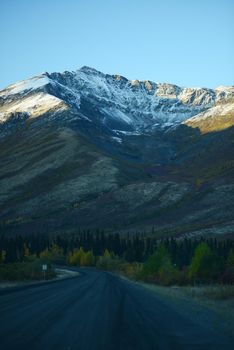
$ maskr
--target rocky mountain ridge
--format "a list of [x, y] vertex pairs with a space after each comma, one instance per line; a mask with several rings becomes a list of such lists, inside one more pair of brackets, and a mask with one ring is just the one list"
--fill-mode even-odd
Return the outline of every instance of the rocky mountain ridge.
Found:
[[[45, 73], [39, 76], [11, 85], [0, 92], [0, 122], [5, 123], [15, 113], [23, 113], [30, 118], [34, 118], [50, 112], [59, 112], [69, 109], [73, 114], [73, 119], [80, 118], [85, 118], [91, 122], [100, 123], [112, 130], [116, 135], [120, 132], [151, 132], [167, 129], [208, 110], [216, 105], [226, 101], [234, 96], [234, 87], [219, 87], [215, 90], [204, 88], [181, 88], [172, 84], [156, 83], [149, 81], [129, 80], [119, 75], [108, 75], [88, 67], [83, 67], [75, 72], [53, 73]], [[93, 104], [99, 112], [99, 120], [88, 117], [83, 112], [83, 107], [85, 103]]]

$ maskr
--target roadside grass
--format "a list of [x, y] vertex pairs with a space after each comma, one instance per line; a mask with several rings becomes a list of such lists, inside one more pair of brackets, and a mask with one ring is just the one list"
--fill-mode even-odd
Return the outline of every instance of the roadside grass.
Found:
[[140, 282], [136, 282], [144, 287], [161, 296], [177, 307], [179, 310], [183, 310], [185, 305], [191, 305], [191, 311], [190, 316], [195, 317], [199, 317], [208, 310], [212, 311], [216, 316], [217, 321], [220, 325], [226, 334], [234, 340], [234, 285], [217, 285], [183, 286], [162, 286]]
[[191, 287], [183, 287], [186, 293], [191, 296], [197, 298], [207, 299], [212, 300], [222, 300], [233, 299], [234, 301], [234, 285], [213, 285], [211, 286], [207, 286], [195, 287], [197, 286]]

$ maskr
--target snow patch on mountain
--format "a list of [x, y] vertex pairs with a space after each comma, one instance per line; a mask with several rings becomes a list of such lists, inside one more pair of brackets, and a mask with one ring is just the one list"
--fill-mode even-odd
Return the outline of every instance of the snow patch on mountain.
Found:
[[46, 75], [42, 74], [42, 75], [27, 79], [27, 80], [20, 81], [14, 84], [9, 85], [5, 90], [0, 91], [0, 97], [4, 98], [13, 95], [18, 94], [22, 94], [28, 92], [32, 90], [35, 90], [44, 86], [50, 83], [50, 80]]
[[101, 110], [104, 114], [105, 112], [106, 118], [104, 119], [110, 118], [117, 119], [127, 124], [132, 124], [132, 119], [122, 111], [116, 108], [111, 107], [109, 108], [102, 108]]
[[123, 139], [122, 141], [122, 138], [115, 136], [113, 136], [112, 139], [118, 143], [122, 143]]
[[183, 122], [183, 124], [192, 124], [192, 123], [201, 121], [211, 117], [220, 116], [225, 116], [229, 115], [234, 114], [234, 104], [232, 103], [228, 103], [224, 105], [219, 105], [215, 106], [204, 112], [200, 113], [197, 115]]
[[35, 93], [37, 94], [26, 96], [25, 98], [14, 100], [7, 104], [7, 106], [4, 105], [0, 107], [0, 123], [6, 122], [6, 117], [12, 113], [27, 112], [30, 117], [37, 117], [46, 113], [52, 110], [64, 110], [68, 109], [68, 108], [63, 101], [56, 97], [48, 94], [42, 93]]

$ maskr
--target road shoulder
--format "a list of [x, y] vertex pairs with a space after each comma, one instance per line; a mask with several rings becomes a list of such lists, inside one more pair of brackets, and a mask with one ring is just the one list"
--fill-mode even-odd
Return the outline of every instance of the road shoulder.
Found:
[[170, 287], [166, 287], [140, 282], [135, 282], [138, 284], [156, 294], [164, 300], [170, 303], [170, 305], [176, 309], [176, 311], [197, 322], [205, 325], [211, 314], [213, 317], [213, 327], [224, 334], [230, 337], [234, 340], [234, 298], [232, 297], [225, 299], [217, 299], [217, 300], [203, 296], [203, 291], [208, 287], [189, 287], [191, 286], [182, 287], [174, 286]]

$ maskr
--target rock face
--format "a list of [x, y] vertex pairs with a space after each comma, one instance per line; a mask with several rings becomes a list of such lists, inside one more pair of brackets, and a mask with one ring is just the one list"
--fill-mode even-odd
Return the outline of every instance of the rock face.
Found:
[[129, 80], [119, 75], [108, 75], [88, 67], [84, 67], [74, 72], [44, 74], [9, 86], [0, 92], [0, 157], [2, 165], [0, 169], [0, 216], [1, 230], [6, 233], [31, 233], [74, 232], [79, 228], [98, 228], [129, 231], [137, 229], [151, 230], [154, 225], [159, 235], [207, 232], [211, 235], [211, 226], [215, 232], [229, 235], [233, 217], [233, 157], [234, 87], [219, 87], [215, 90], [203, 88], [181, 88], [175, 85], [148, 81]]

